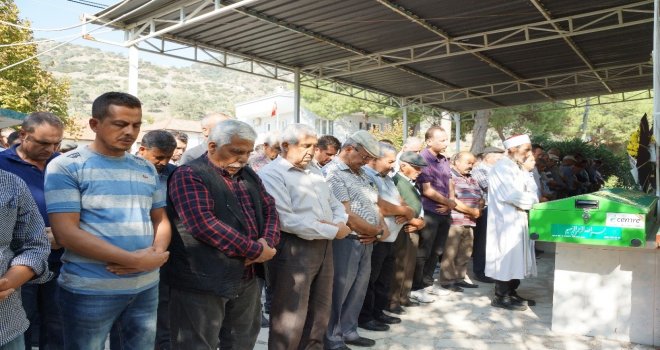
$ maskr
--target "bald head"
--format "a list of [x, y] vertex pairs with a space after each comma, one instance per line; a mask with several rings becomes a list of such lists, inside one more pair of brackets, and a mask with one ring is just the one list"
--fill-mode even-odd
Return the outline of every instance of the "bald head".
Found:
[[206, 139], [210, 133], [212, 128], [218, 123], [222, 121], [227, 120], [234, 119], [230, 114], [221, 112], [214, 112], [205, 115], [201, 120], [202, 132], [203, 135]]
[[454, 166], [457, 171], [463, 175], [467, 175], [470, 174], [476, 160], [476, 158], [473, 154], [469, 152], [463, 151], [455, 155], [454, 162]]

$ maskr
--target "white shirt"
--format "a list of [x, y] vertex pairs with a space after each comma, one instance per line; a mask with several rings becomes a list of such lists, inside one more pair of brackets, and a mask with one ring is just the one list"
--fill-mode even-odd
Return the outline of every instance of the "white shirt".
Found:
[[266, 189], [270, 195], [274, 197], [282, 231], [296, 235], [303, 239], [309, 240], [320, 239], [334, 239], [338, 231], [338, 227], [330, 224], [322, 223], [321, 220], [336, 224], [341, 223], [346, 223], [348, 216], [343, 205], [331, 194], [330, 189], [321, 172], [315, 167], [308, 165], [306, 169], [299, 169], [282, 157], [278, 157], [261, 169], [258, 173], [263, 182]]

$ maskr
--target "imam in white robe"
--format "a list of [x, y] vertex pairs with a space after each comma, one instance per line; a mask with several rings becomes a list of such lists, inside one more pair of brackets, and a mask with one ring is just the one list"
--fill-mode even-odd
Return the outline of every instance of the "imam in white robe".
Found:
[[530, 188], [530, 173], [520, 168], [510, 157], [504, 157], [493, 166], [488, 175], [488, 212], [486, 260], [485, 275], [500, 281], [508, 281], [512, 279], [522, 279], [528, 276], [536, 275], [536, 265], [533, 246], [528, 234], [528, 216], [525, 210], [529, 210], [539, 200], [535, 188]]

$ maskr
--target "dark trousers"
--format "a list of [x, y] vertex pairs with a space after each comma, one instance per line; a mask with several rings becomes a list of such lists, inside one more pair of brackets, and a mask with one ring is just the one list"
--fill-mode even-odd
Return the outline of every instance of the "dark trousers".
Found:
[[272, 288], [272, 301], [270, 313], [270, 323], [268, 347], [271, 350], [316, 349], [322, 350], [326, 330], [329, 322], [332, 297], [333, 275], [334, 275], [332, 241], [323, 239], [315, 240], [305, 240], [294, 235], [282, 232], [280, 243], [277, 247], [277, 255], [268, 263], [269, 281]]
[[487, 208], [484, 208], [481, 216], [477, 219], [476, 224], [474, 231], [473, 258], [473, 271], [476, 276], [485, 277], [485, 259], [486, 255], [487, 233]]
[[511, 279], [513, 280], [506, 281], [502, 281], [496, 280], [495, 285], [495, 292], [496, 296], [500, 296], [501, 297], [505, 296], [509, 296], [518, 288], [520, 284], [520, 280], [518, 279]]
[[442, 253], [447, 236], [451, 220], [450, 215], [441, 215], [431, 212], [425, 212], [424, 218], [427, 225], [420, 231], [419, 245], [417, 252], [417, 257], [412, 290], [420, 290], [433, 284], [433, 276], [435, 269], [439, 262], [439, 257]]
[[24, 334], [25, 350], [32, 350], [32, 343], [33, 333], [38, 334], [38, 339], [39, 349], [51, 349], [55, 350], [64, 348], [63, 329], [62, 327], [63, 323], [58, 297], [59, 287], [57, 281], [62, 263], [57, 262], [49, 262], [49, 268], [54, 274], [53, 278], [47, 283], [36, 285], [26, 284], [22, 286], [21, 291], [22, 304], [30, 324], [29, 328]]
[[168, 350], [171, 348], [170, 343], [170, 335], [169, 312], [169, 288], [165, 282], [161, 279], [159, 283], [159, 294], [157, 316], [156, 340], [155, 342], [157, 350]]
[[389, 304], [390, 309], [400, 306], [409, 302], [408, 296], [411, 290], [413, 277], [415, 268], [417, 249], [419, 242], [419, 236], [417, 232], [413, 233], [407, 233], [402, 229], [394, 243], [393, 252], [394, 250], [394, 270], [392, 274], [392, 278], [390, 287]]
[[366, 323], [383, 314], [383, 310], [388, 307], [390, 284], [394, 268], [394, 257], [393, 250], [394, 244], [386, 242], [379, 242], [374, 245], [371, 257], [371, 270], [368, 287], [358, 320], [359, 323]]
[[208, 293], [183, 290], [170, 287], [170, 331], [172, 344], [172, 349], [179, 349], [214, 350], [218, 348], [218, 336], [225, 322], [230, 324], [229, 335], [234, 349], [238, 350], [254, 348], [260, 328], [261, 314], [260, 291], [255, 277], [246, 281], [242, 281], [237, 297], [231, 299]]

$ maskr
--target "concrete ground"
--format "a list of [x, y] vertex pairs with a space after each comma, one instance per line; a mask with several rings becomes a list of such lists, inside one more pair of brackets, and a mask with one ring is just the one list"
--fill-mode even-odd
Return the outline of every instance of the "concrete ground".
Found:
[[[537, 300], [537, 305], [523, 312], [516, 312], [490, 307], [490, 297], [493, 292], [493, 284], [482, 284], [476, 289], [467, 289], [462, 293], [453, 293], [438, 297], [434, 303], [407, 309], [407, 314], [402, 316], [402, 323], [392, 326], [388, 332], [374, 332], [358, 329], [362, 336], [375, 339], [377, 343], [370, 349], [409, 350], [451, 349], [491, 349], [504, 350], [527, 349], [566, 349], [571, 350], [592, 349], [596, 350], [619, 349], [649, 350], [655, 347], [584, 336], [562, 335], [551, 331], [554, 261], [554, 254], [547, 252], [538, 261], [538, 277], [524, 280], [518, 290], [520, 295]], [[262, 328], [255, 349], [260, 350], [267, 349], [268, 329]]]

